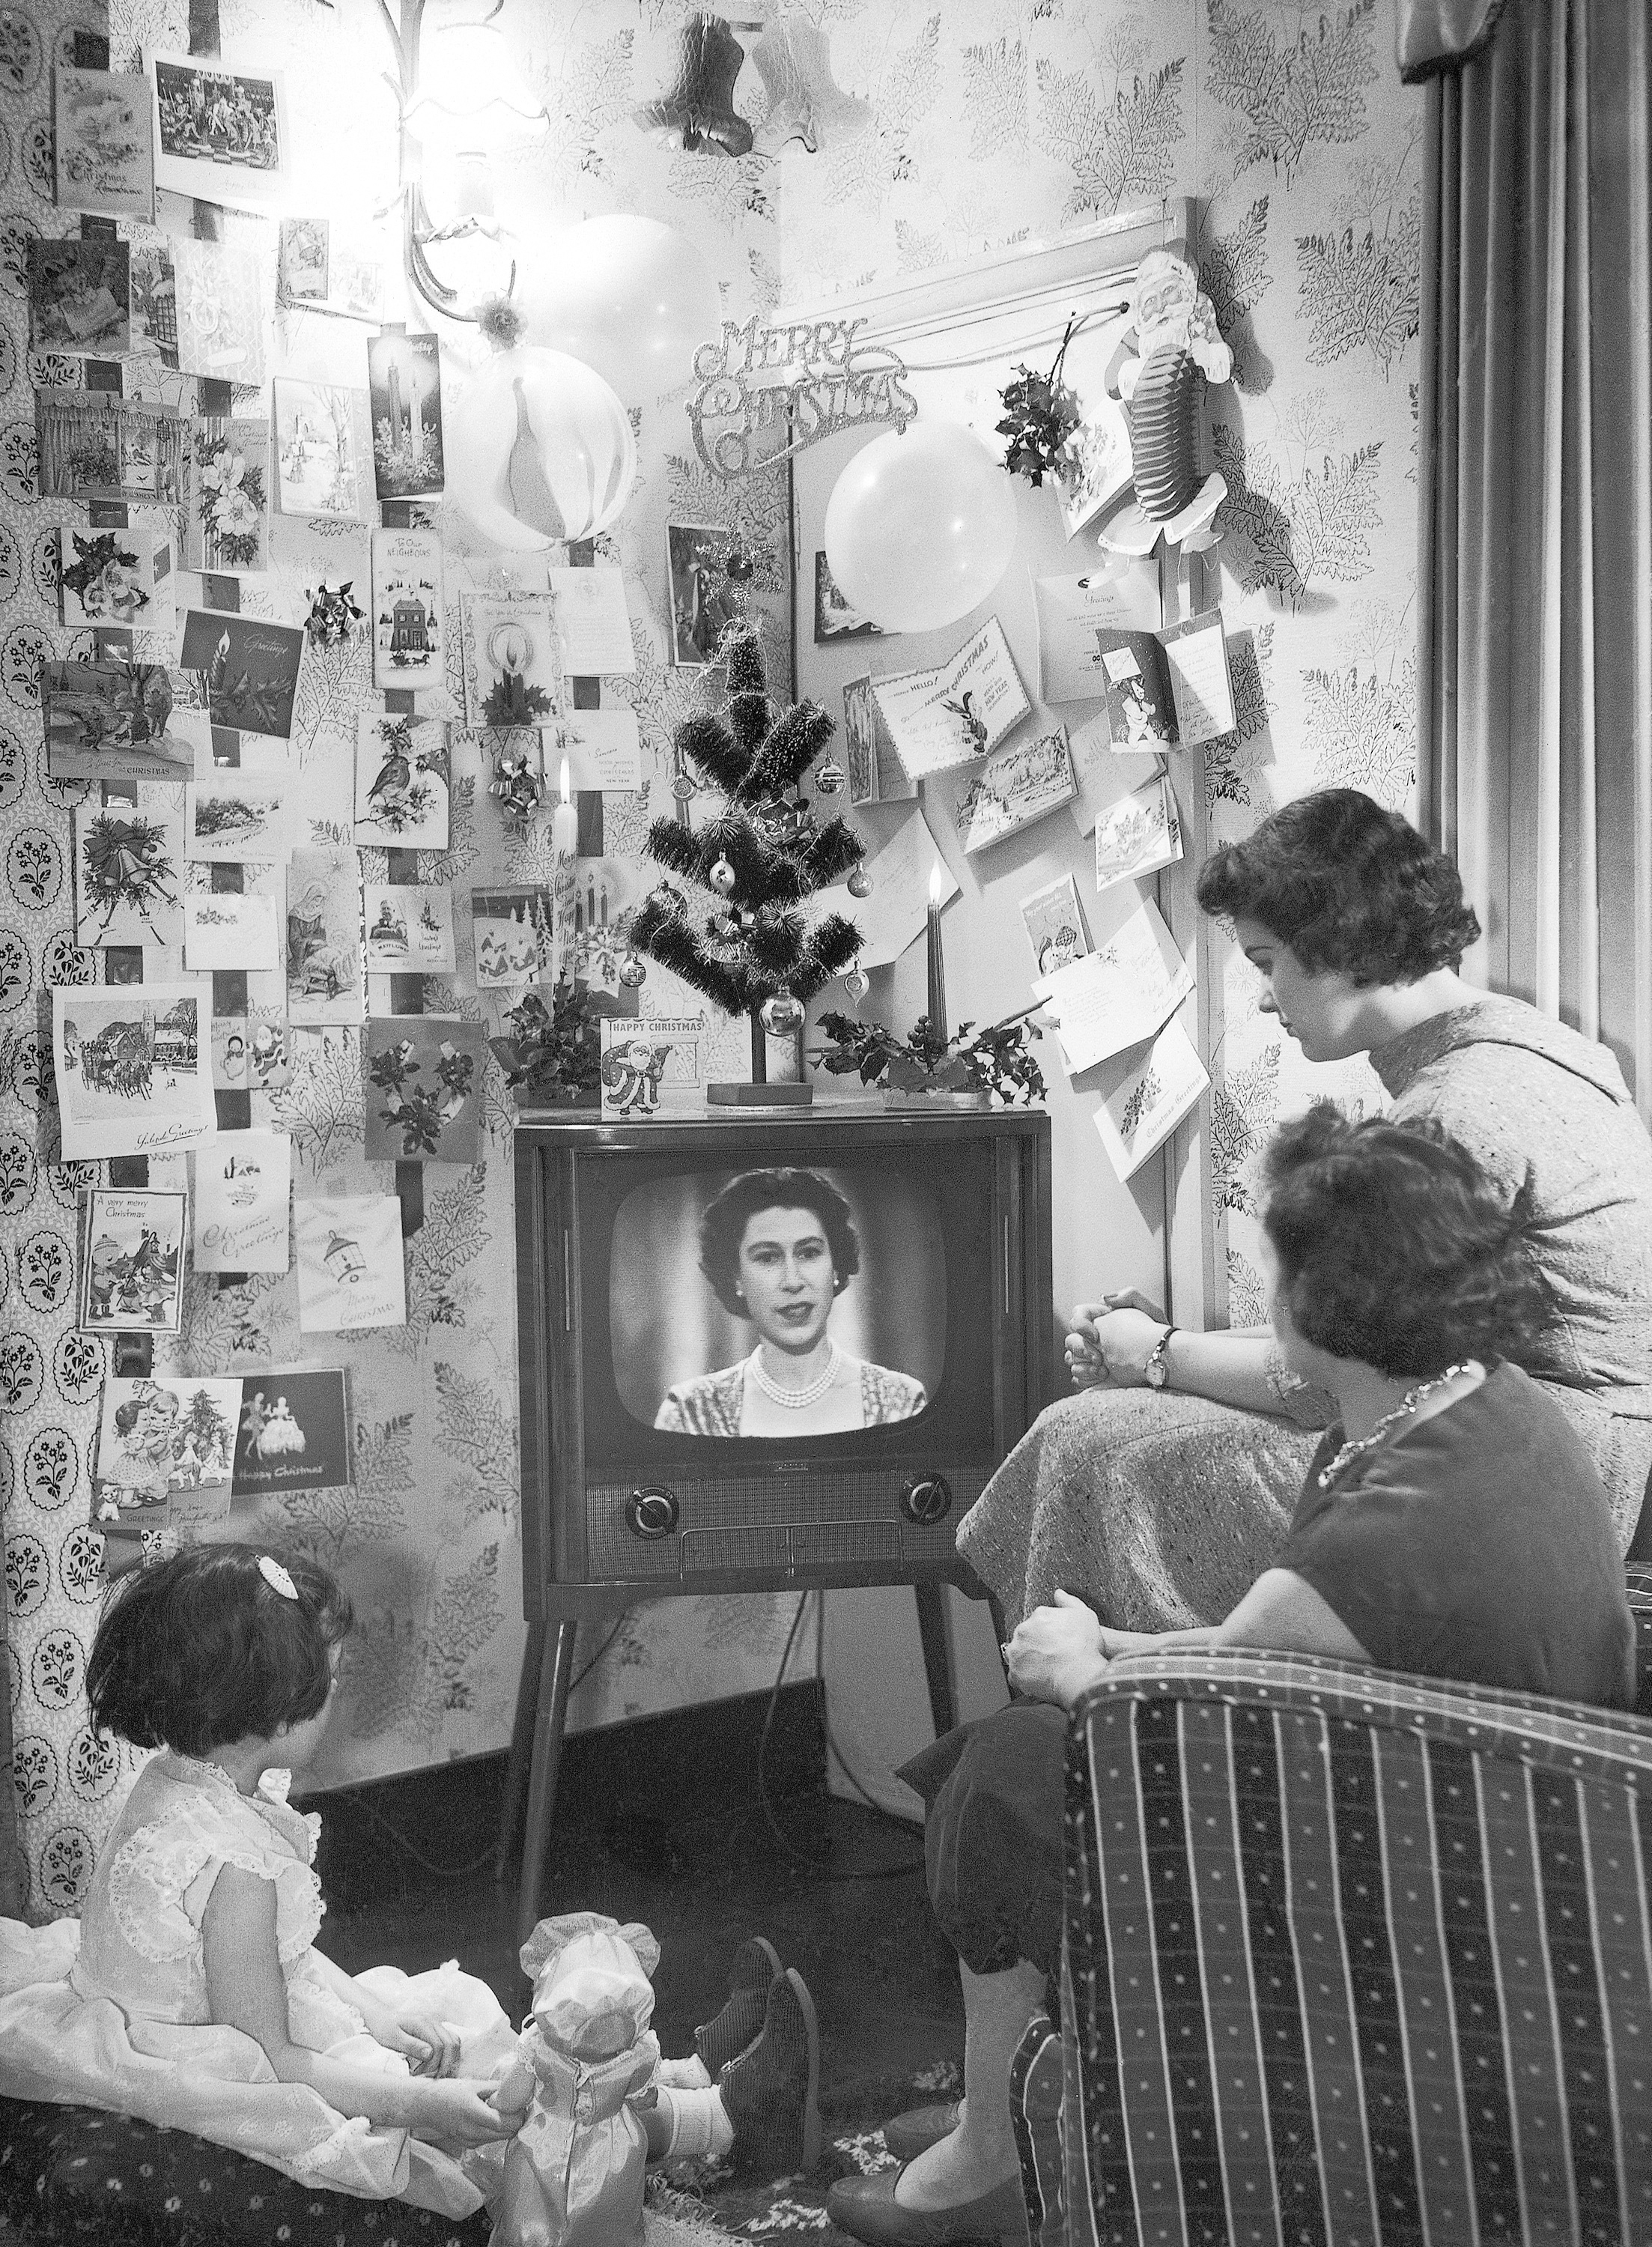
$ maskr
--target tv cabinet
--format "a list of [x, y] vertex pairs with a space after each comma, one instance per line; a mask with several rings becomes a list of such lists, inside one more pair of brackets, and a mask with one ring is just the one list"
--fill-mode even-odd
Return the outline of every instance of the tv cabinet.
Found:
[[[515, 1133], [515, 1175], [524, 1610], [529, 1624], [495, 1864], [501, 1880], [527, 1797], [518, 1918], [524, 1939], [536, 1921], [580, 1623], [609, 1621], [641, 1602], [710, 1592], [812, 1589], [910, 1581], [914, 1587], [930, 1704], [938, 1735], [954, 1722], [940, 1586], [986, 1596], [955, 1547], [956, 1523], [1054, 1392], [1049, 1124], [1042, 1110], [929, 1113], [836, 1101], [809, 1110], [633, 1122], [563, 1111], [524, 1116]], [[633, 1179], [792, 1165], [910, 1177], [939, 1197], [946, 1267], [971, 1282], [946, 1313], [959, 1370], [917, 1421], [822, 1441], [818, 1458], [798, 1444], [679, 1443], [646, 1430], [630, 1459], [617, 1442], [608, 1307], [616, 1213]], [[967, 1411], [955, 1393], [966, 1365], [971, 1375]]]

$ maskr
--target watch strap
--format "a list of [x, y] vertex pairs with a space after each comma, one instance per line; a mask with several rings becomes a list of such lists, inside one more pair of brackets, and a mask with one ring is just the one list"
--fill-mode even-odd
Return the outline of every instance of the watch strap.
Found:
[[[1173, 1323], [1167, 1325], [1149, 1355], [1145, 1368], [1150, 1385], [1157, 1390], [1166, 1388], [1169, 1381], [1168, 1347], [1172, 1338], [1179, 1329]], [[1154, 1377], [1156, 1368], [1157, 1378]]]

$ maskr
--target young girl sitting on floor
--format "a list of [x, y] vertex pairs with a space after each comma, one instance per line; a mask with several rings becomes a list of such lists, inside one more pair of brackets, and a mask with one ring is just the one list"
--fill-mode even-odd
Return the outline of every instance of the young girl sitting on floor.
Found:
[[[516, 2035], [489, 1988], [454, 1964], [410, 1977], [390, 1966], [351, 1977], [313, 1946], [324, 1909], [312, 1863], [321, 1820], [287, 1806], [289, 1777], [312, 1758], [327, 1719], [352, 1613], [347, 1596], [323, 1568], [237, 1543], [195, 1546], [131, 1577], [105, 1614], [87, 1669], [92, 1720], [142, 1748], [164, 1748], [141, 1772], [101, 1854], [81, 1920], [34, 1930], [0, 1920], [0, 2093], [94, 2105], [186, 2129], [264, 2161], [303, 2182], [466, 2215], [497, 2195], [505, 2142], [522, 2126], [522, 2111], [502, 2112], [495, 2090], [516, 2052]], [[737, 1989], [687, 2061], [664, 2064], [643, 2115], [650, 2155], [738, 2151], [782, 2169], [809, 2133], [818, 2062], [808, 1995], [796, 1976], [776, 1975], [766, 1994]]]

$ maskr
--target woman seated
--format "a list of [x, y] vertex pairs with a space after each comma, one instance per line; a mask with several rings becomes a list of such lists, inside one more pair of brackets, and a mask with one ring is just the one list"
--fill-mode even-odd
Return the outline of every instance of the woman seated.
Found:
[[[1201, 870], [1198, 894], [1205, 912], [1225, 916], [1266, 985], [1260, 1003], [1315, 1063], [1367, 1055], [1399, 1117], [1432, 1116], [1471, 1151], [1506, 1204], [1530, 1179], [1535, 1253], [1553, 1288], [1560, 1315], [1533, 1369], [1583, 1438], [1610, 1496], [1621, 1548], [1634, 1536], [1652, 1468], [1652, 1145], [1611, 1052], [1514, 1000], [1473, 990], [1457, 971], [1480, 930], [1453, 864], [1397, 816], [1356, 790], [1336, 789], [1287, 803], [1243, 843], [1217, 850]], [[1150, 1629], [1219, 1618], [1280, 1548], [1300, 1476], [1331, 1407], [1317, 1388], [1293, 1381], [1265, 1333], [1179, 1331], [1134, 1293], [1079, 1307], [1067, 1345], [1074, 1381], [1084, 1393], [1046, 1411], [959, 1526], [959, 1547], [1014, 1620], [1063, 1583], [1081, 1587], [1109, 1622]]]
[[905, 2167], [833, 2188], [832, 2220], [864, 2241], [925, 2243], [1025, 2236], [1009, 2107], [1009, 2059], [1061, 1960], [1064, 1711], [1123, 1655], [1169, 1649], [1242, 1648], [1299, 1652], [1621, 1708], [1632, 1704], [1634, 1633], [1608, 1497], [1585, 1444], [1546, 1388], [1522, 1368], [1551, 1361], [1558, 1307], [1534, 1251], [1539, 1230], [1529, 1189], [1509, 1202], [1464, 1146], [1430, 1122], [1348, 1121], [1325, 1103], [1280, 1130], [1267, 1150], [1262, 1239], [1273, 1328], [1285, 1368], [1333, 1397], [1336, 1417], [1315, 1451], [1284, 1547], [1219, 1626], [1157, 1635], [1111, 1630], [1064, 1591], [1022, 1621], [1006, 1650], [1013, 1686], [1028, 1698], [938, 1742], [904, 1769], [926, 1802], [925, 1853], [932, 1902], [960, 1959], [966, 2020], [964, 2104], [900, 2118], [887, 2133]]
[[828, 1330], [835, 1302], [861, 1267], [859, 1245], [849, 1203], [827, 1178], [813, 1171], [792, 1168], [749, 1171], [734, 1178], [707, 1207], [700, 1223], [700, 1268], [720, 1304], [732, 1317], [751, 1322], [759, 1338], [752, 1354], [732, 1365], [676, 1384], [668, 1390], [655, 1416], [658, 1429], [720, 1438], [795, 1437], [858, 1430], [913, 1417], [925, 1407], [924, 1384], [907, 1374], [856, 1358], [839, 1349]]

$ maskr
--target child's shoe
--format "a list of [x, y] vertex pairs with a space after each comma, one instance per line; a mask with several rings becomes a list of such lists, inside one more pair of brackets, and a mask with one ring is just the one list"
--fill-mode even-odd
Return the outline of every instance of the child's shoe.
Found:
[[748, 2048], [722, 2069], [719, 2079], [724, 2106], [734, 2134], [733, 2157], [736, 2166], [775, 2178], [812, 2169], [820, 2157], [818, 2029], [814, 2005], [801, 1976], [794, 1968], [776, 1977], [770, 1984], [761, 2034]]

